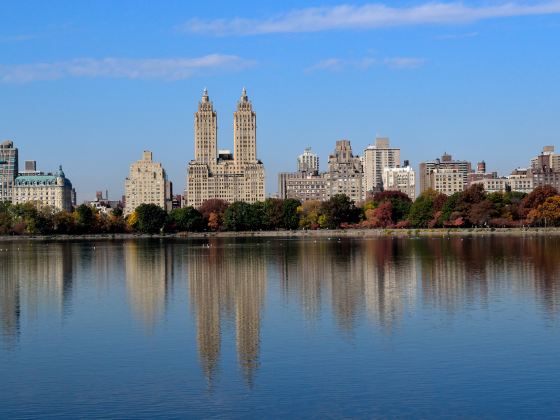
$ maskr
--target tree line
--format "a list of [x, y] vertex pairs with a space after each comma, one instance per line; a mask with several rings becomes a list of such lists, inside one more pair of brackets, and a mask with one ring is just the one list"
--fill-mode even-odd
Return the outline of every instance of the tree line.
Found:
[[218, 199], [212, 199], [205, 202], [197, 209], [190, 207], [175, 209], [169, 212], [154, 204], [142, 204], [132, 214], [125, 217], [120, 207], [108, 214], [102, 213], [84, 203], [71, 212], [57, 211], [48, 207], [39, 207], [31, 203], [18, 204], [0, 203], [0, 235], [59, 234], [77, 235], [84, 234], [140, 233], [171, 233], [182, 232], [319, 229], [384, 228], [445, 228], [547, 226], [560, 226], [560, 196], [557, 190], [550, 186], [538, 187], [529, 194], [514, 192], [485, 192], [481, 184], [475, 184], [461, 192], [449, 196], [430, 190], [423, 193], [413, 202], [406, 194], [396, 191], [386, 191], [380, 192], [357, 204], [344, 195], [336, 195], [325, 202], [269, 198], [264, 201], [251, 204], [243, 202], [228, 203]]

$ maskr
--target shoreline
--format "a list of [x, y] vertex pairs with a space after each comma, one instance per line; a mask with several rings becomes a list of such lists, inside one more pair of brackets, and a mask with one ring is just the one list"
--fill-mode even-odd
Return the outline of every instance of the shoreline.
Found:
[[347, 229], [325, 230], [302, 230], [288, 231], [284, 230], [272, 231], [217, 232], [184, 232], [172, 234], [100, 234], [78, 235], [42, 235], [0, 236], [0, 242], [25, 241], [72, 241], [95, 240], [119, 240], [142, 239], [167, 239], [174, 240], [214, 238], [322, 238], [338, 237], [359, 238], [395, 237], [404, 238], [422, 237], [483, 236], [487, 235], [496, 236], [560, 236], [560, 228], [553, 227], [549, 228], [536, 228], [470, 228], [448, 229], [444, 228], [428, 229]]

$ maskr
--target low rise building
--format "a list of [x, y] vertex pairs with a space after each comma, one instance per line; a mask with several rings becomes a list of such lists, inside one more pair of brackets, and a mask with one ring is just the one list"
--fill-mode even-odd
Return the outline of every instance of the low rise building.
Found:
[[61, 166], [58, 171], [53, 174], [44, 174], [26, 175], [18, 176], [15, 181], [13, 193], [13, 204], [19, 204], [31, 202], [40, 207], [51, 207], [57, 210], [72, 211], [72, 183], [66, 178]]

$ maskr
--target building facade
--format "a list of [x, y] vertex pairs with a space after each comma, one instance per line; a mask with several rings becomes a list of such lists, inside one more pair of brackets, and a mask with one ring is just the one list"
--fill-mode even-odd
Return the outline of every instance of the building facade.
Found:
[[0, 202], [12, 202], [14, 190], [15, 181], [18, 175], [19, 168], [18, 159], [18, 149], [14, 147], [13, 141], [7, 140], [0, 144]]
[[33, 203], [39, 207], [51, 207], [58, 210], [72, 211], [72, 183], [66, 177], [61, 166], [59, 170], [53, 174], [25, 175], [18, 176], [15, 180], [13, 191], [13, 204]]
[[290, 173], [279, 173], [279, 196], [283, 199], [296, 199], [302, 201], [315, 200], [324, 201], [328, 199], [327, 188], [327, 183], [325, 174], [320, 174], [301, 171]]
[[[461, 192], [468, 184], [468, 176], [471, 171], [471, 163], [467, 161], [461, 161], [453, 160], [451, 155], [445, 153], [441, 159], [437, 159], [433, 161], [423, 162], [419, 165], [420, 189], [420, 194], [428, 189], [432, 189], [447, 194], [445, 191], [440, 191], [432, 182], [442, 178], [443, 174], [448, 174], [450, 177], [455, 179], [456, 175], [451, 175], [455, 170], [462, 178]], [[432, 173], [436, 170], [438, 170], [437, 176], [432, 176]], [[454, 184], [452, 190], [454, 190], [458, 187]], [[441, 171], [445, 169], [450, 169], [453, 171]], [[445, 190], [449, 190], [448, 185], [447, 184]]]
[[356, 202], [365, 199], [365, 190], [363, 181], [364, 175], [361, 157], [353, 155], [351, 145], [349, 140], [340, 140], [336, 142], [335, 153], [329, 156], [328, 171], [325, 175], [327, 192], [328, 198], [338, 194], [345, 194], [352, 200]]
[[320, 169], [319, 164], [319, 156], [312, 152], [311, 148], [306, 148], [302, 154], [298, 156], [297, 163], [297, 168], [298, 172], [318, 173]]
[[429, 177], [429, 188], [449, 196], [457, 192], [463, 191], [465, 186], [464, 175], [460, 172], [458, 168], [436, 168], [431, 171]]
[[416, 191], [415, 172], [409, 165], [404, 167], [390, 168], [388, 167], [384, 168], [383, 175], [383, 186], [384, 190], [393, 191], [399, 191], [405, 193], [412, 200], [414, 200], [416, 196]]
[[125, 202], [124, 215], [130, 215], [140, 204], [155, 204], [166, 210], [171, 210], [171, 196], [172, 198], [171, 184], [167, 178], [166, 172], [161, 163], [153, 161], [152, 151], [143, 151], [143, 159], [133, 163], [130, 167], [129, 175], [125, 181]]
[[225, 150], [217, 152], [217, 115], [205, 89], [197, 111], [194, 116], [195, 146], [195, 159], [189, 162], [187, 170], [187, 185], [185, 193], [185, 201], [188, 206], [198, 207], [205, 201], [209, 199], [222, 199], [228, 202], [241, 201], [251, 203], [265, 200], [265, 173], [263, 163], [257, 159], [256, 138], [256, 114], [244, 88], [234, 115], [234, 149], [233, 154]]
[[385, 168], [395, 168], [400, 166], [400, 148], [390, 147], [389, 138], [377, 138], [374, 145], [368, 146], [364, 151], [363, 160], [364, 182], [364, 187], [366, 192], [375, 192], [383, 190], [383, 172]]

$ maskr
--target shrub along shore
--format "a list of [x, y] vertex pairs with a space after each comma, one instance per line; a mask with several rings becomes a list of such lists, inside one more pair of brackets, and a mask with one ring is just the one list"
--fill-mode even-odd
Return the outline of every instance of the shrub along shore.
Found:
[[135, 237], [139, 235], [156, 235], [163, 237], [206, 236], [210, 235], [227, 236], [256, 236], [362, 236], [401, 235], [410, 236], [429, 235], [476, 234], [499, 232], [521, 234], [556, 234], [558, 230], [549, 228], [560, 226], [560, 194], [550, 186], [539, 187], [529, 194], [513, 192], [499, 193], [487, 193], [479, 183], [461, 192], [448, 196], [430, 190], [423, 193], [413, 202], [403, 193], [396, 191], [379, 192], [363, 202], [356, 204], [344, 195], [336, 195], [326, 202], [308, 201], [303, 203], [293, 199], [271, 199], [251, 204], [240, 202], [229, 204], [221, 200], [208, 200], [199, 208], [187, 207], [167, 212], [154, 204], [143, 204], [125, 218], [121, 209], [115, 209], [109, 214], [101, 213], [86, 205], [78, 206], [73, 212], [57, 211], [51, 208], [38, 207], [31, 203], [15, 205], [0, 202], [0, 235], [4, 237], [97, 237]]

